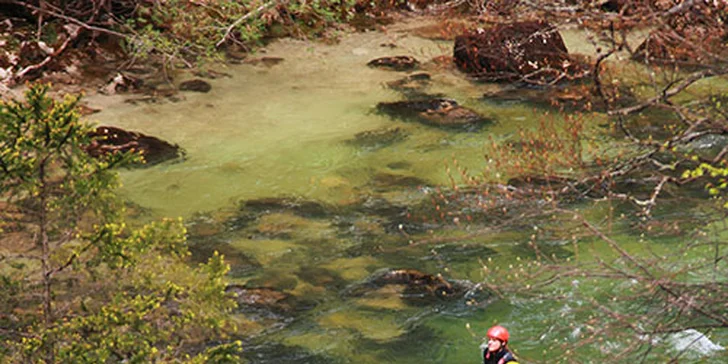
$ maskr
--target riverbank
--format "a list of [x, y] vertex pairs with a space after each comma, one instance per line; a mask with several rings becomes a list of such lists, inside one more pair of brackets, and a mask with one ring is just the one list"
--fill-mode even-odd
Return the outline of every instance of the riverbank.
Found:
[[[12, 90], [29, 81], [49, 82], [69, 93], [133, 93], [151, 95], [170, 95], [177, 90], [175, 80], [179, 71], [186, 69], [203, 77], [212, 78], [223, 76], [217, 69], [221, 64], [245, 62], [245, 58], [255, 58], [256, 49], [277, 38], [291, 37], [326, 42], [337, 42], [337, 32], [383, 30], [396, 19], [411, 16], [464, 14], [472, 7], [466, 2], [458, 5], [439, 1], [395, 2], [319, 2], [312, 4], [284, 1], [252, 2], [244, 4], [222, 2], [213, 4], [179, 1], [155, 4], [142, 3], [135, 7], [125, 3], [111, 8], [103, 7], [95, 8], [96, 1], [85, 3], [72, 1], [65, 12], [50, 8], [39, 8], [32, 4], [1, 5], [0, 12], [6, 19], [0, 26], [0, 83], [3, 95], [18, 97], [19, 92]], [[183, 28], [200, 27], [200, 33], [188, 32]]]

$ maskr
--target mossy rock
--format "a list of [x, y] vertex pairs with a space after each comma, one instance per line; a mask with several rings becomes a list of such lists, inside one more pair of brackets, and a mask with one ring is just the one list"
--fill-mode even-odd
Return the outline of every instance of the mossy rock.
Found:
[[347, 258], [339, 258], [325, 264], [323, 267], [337, 274], [342, 279], [348, 281], [358, 281], [366, 278], [369, 274], [371, 268], [377, 265], [378, 261], [372, 257], [368, 256], [359, 256], [361, 257]]
[[264, 266], [270, 266], [278, 262], [286, 260], [288, 256], [299, 254], [301, 247], [292, 242], [284, 240], [258, 240], [243, 238], [230, 243], [232, 246], [248, 255], [252, 256], [257, 261]]
[[418, 188], [428, 185], [427, 181], [415, 176], [383, 172], [379, 172], [373, 176], [370, 182], [371, 185], [378, 189], [405, 188]]
[[366, 314], [356, 311], [335, 311], [327, 315], [321, 316], [318, 320], [319, 325], [328, 329], [345, 329], [356, 332], [364, 338], [379, 341], [386, 341], [394, 339], [406, 333], [399, 323], [397, 323], [394, 317], [384, 316], [380, 314]]
[[179, 86], [179, 91], [187, 91], [203, 93], [207, 93], [211, 91], [212, 87], [208, 82], [200, 79], [192, 79], [194, 80], [183, 81]]
[[425, 99], [400, 101], [394, 102], [384, 102], [377, 104], [377, 110], [394, 118], [409, 121], [415, 121], [426, 125], [433, 126], [445, 129], [471, 132], [476, 131], [484, 125], [492, 123], [491, 120], [480, 115], [476, 112], [468, 108], [459, 105], [455, 100], [440, 98], [427, 98]]
[[261, 268], [260, 263], [237, 249], [226, 242], [213, 239], [197, 239], [191, 238], [189, 241], [189, 249], [191, 253], [194, 263], [206, 263], [210, 257], [217, 253], [224, 256], [226, 263], [230, 264], [231, 269], [229, 274], [232, 276], [241, 276], [257, 270]]
[[386, 85], [391, 89], [399, 92], [409, 98], [413, 98], [425, 94], [425, 91], [432, 83], [430, 74], [425, 73], [416, 73], [394, 81], [387, 82]]
[[371, 67], [396, 71], [407, 71], [416, 69], [419, 65], [419, 61], [413, 57], [409, 56], [392, 56], [388, 57], [384, 57], [375, 59], [366, 64]]
[[354, 135], [354, 138], [346, 141], [347, 144], [360, 148], [368, 150], [376, 150], [381, 149], [405, 140], [409, 137], [409, 133], [401, 127], [391, 127], [389, 128], [385, 128], [360, 132]]

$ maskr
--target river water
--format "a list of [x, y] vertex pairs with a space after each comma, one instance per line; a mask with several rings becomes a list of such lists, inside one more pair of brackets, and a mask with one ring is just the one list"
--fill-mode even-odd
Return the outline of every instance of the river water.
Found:
[[[179, 144], [187, 153], [184, 161], [122, 172], [123, 192], [145, 218], [181, 216], [188, 220], [190, 246], [198, 262], [216, 250], [223, 252], [231, 265], [230, 283], [272, 289], [288, 298], [271, 308], [247, 307], [234, 314], [244, 334], [245, 359], [251, 363], [477, 363], [480, 359], [480, 344], [487, 328], [497, 322], [512, 330], [512, 345], [525, 359], [536, 360], [560, 355], [549, 351], [562, 338], [551, 335], [553, 316], [563, 314], [566, 308], [547, 303], [504, 299], [466, 288], [447, 299], [428, 299], [409, 294], [396, 285], [366, 286], [372, 276], [385, 269], [414, 269], [448, 279], [476, 283], [486, 280], [483, 263], [506, 268], [521, 259], [534, 259], [526, 246], [537, 222], [525, 222], [514, 228], [419, 244], [433, 235], [448, 237], [473, 233], [466, 228], [441, 230], [429, 201], [437, 186], [451, 185], [447, 169], [455, 161], [477, 175], [487, 161], [484, 156], [486, 142], [516, 139], [520, 128], [536, 128], [545, 110], [525, 102], [487, 102], [482, 96], [503, 86], [472, 82], [453, 69], [427, 61], [452, 53], [452, 42], [421, 39], [411, 31], [422, 22], [404, 22], [384, 32], [344, 33], [336, 45], [289, 39], [274, 42], [250, 58], [281, 57], [283, 61], [273, 66], [261, 63], [219, 66], [227, 76], [211, 80], [212, 90], [207, 94], [185, 93], [182, 101], [162, 100], [156, 103], [125, 103], [122, 96], [88, 98], [90, 104], [104, 109], [92, 119], [100, 124], [120, 126]], [[495, 121], [477, 131], [461, 132], [393, 119], [374, 110], [378, 102], [403, 100], [403, 96], [385, 85], [408, 74], [366, 67], [370, 59], [394, 55], [412, 55], [424, 64], [420, 69], [433, 77], [428, 94], [443, 94]], [[590, 53], [593, 49], [578, 31], [562, 33], [571, 52]], [[574, 251], [559, 237], [545, 246], [555, 255], [570, 256]], [[604, 205], [580, 206], [592, 216], [607, 215]], [[596, 114], [587, 118], [587, 128], [598, 131], [604, 118]], [[625, 232], [622, 242], [638, 251], [639, 238]], [[375, 131], [388, 136], [381, 139], [356, 139], [358, 133]], [[676, 242], [664, 239], [665, 248]]]

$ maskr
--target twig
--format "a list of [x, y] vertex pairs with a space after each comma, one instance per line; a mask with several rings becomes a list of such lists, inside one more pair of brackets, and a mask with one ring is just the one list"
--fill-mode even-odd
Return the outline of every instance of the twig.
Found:
[[655, 187], [651, 196], [650, 200], [647, 201], [645, 210], [644, 211], [645, 216], [649, 216], [651, 212], [652, 207], [655, 206], [656, 199], [657, 197], [660, 193], [665, 183], [671, 179], [671, 177], [665, 176], [660, 180], [660, 181], [656, 187]]
[[75, 18], [71, 17], [46, 9], [40, 8], [28, 3], [23, 1], [18, 1], [12, 0], [9, 2], [26, 8], [32, 10], [59, 18], [75, 24], [87, 30], [96, 31], [108, 34], [113, 35], [126, 39], [130, 38], [128, 35], [104, 28], [91, 25], [85, 22], [79, 20]]
[[77, 38], [79, 32], [76, 31], [67, 38], [58, 50], [47, 56], [44, 60], [39, 63], [29, 66], [20, 71], [14, 76], [15, 80], [19, 80], [23, 78], [27, 73], [34, 71], [43, 67], [49, 63], [57, 56], [63, 52], [71, 42]]
[[228, 38], [234, 29], [243, 22], [249, 18], [260, 13], [260, 12], [280, 3], [282, 4], [282, 0], [272, 0], [260, 6], [254, 10], [249, 12], [238, 19], [225, 29], [226, 31], [223, 37], [216, 43], [216, 47], [220, 47]]
[[700, 71], [692, 74], [680, 84], [672, 88], [663, 90], [660, 96], [657, 96], [641, 104], [608, 112], [608, 115], [613, 116], [626, 116], [643, 110], [662, 101], [666, 101], [670, 97], [679, 93], [694, 83], [704, 78], [728, 73], [728, 70], [722, 70], [718, 71], [711, 69]]
[[393, 250], [400, 250], [422, 245], [426, 245], [439, 243], [443, 243], [458, 242], [475, 238], [480, 237], [484, 235], [493, 231], [493, 229], [489, 228], [484, 228], [472, 233], [463, 236], [447, 237], [438, 237], [427, 239], [419, 240], [415, 242], [413, 241], [407, 245], [394, 248]]
[[662, 16], [668, 16], [673, 15], [688, 9], [693, 6], [694, 0], [688, 0], [679, 3], [668, 10], [663, 14], [659, 14]]

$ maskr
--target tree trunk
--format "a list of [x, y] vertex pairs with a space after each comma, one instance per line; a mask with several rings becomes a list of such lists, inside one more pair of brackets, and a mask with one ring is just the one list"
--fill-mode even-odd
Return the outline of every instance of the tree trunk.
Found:
[[[43, 297], [43, 310], [44, 322], [46, 331], [50, 330], [53, 322], [50, 259], [50, 250], [47, 232], [47, 190], [45, 170], [47, 161], [45, 159], [40, 165], [39, 169], [40, 191], [39, 227], [38, 244], [42, 250], [41, 258], [44, 290]], [[55, 363], [53, 338], [46, 342], [46, 363]]]

